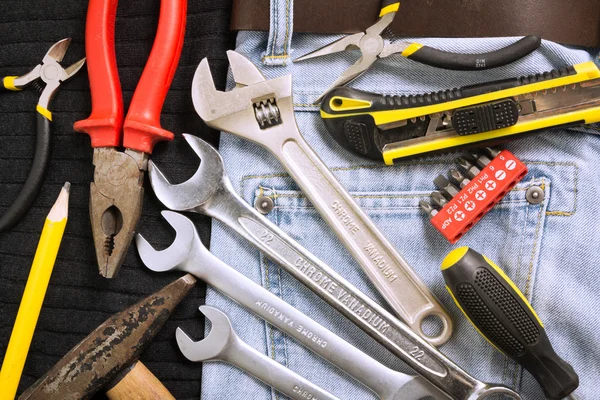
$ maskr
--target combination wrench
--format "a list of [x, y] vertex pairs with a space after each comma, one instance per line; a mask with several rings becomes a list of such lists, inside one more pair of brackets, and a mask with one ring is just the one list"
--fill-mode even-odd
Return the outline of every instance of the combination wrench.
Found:
[[382, 400], [417, 399], [430, 396], [437, 400], [448, 400], [447, 396], [420, 376], [410, 376], [397, 371], [391, 370], [313, 320], [269, 291], [218, 259], [203, 245], [192, 221], [180, 214], [163, 210], [162, 215], [175, 231], [176, 235], [174, 242], [165, 250], [157, 251], [139, 234], [135, 239], [141, 259], [148, 268], [157, 272], [162, 272], [174, 270], [186, 271], [200, 279], [290, 336], [376, 393]]
[[195, 343], [181, 328], [177, 328], [176, 337], [179, 348], [183, 355], [189, 360], [194, 362], [221, 361], [231, 364], [241, 369], [294, 400], [339, 400], [338, 398], [287, 368], [273, 359], [268, 357], [246, 344], [235, 332], [227, 315], [215, 308], [208, 306], [200, 306], [200, 310], [211, 323], [211, 332], [202, 340]]
[[[202, 60], [195, 74], [192, 86], [192, 98], [196, 111], [209, 127], [234, 134], [262, 145], [274, 154], [362, 268], [370, 280], [398, 314], [415, 332], [436, 346], [446, 343], [452, 332], [452, 320], [433, 294], [338, 181], [302, 136], [295, 121], [292, 92], [292, 76], [285, 76], [267, 81], [257, 67], [238, 53], [229, 50], [228, 56], [237, 88], [229, 92], [216, 91], [207, 59]], [[431, 337], [422, 331], [422, 321], [429, 316], [437, 317], [443, 322], [443, 329], [437, 336]]]

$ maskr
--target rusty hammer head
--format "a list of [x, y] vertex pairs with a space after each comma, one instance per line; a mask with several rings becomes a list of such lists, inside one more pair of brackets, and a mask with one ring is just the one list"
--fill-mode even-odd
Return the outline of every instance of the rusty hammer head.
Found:
[[176, 307], [194, 285], [196, 281], [194, 277], [188, 274], [139, 302], [112, 316], [78, 344], [33, 385], [20, 396], [19, 400], [31, 400], [35, 399], [54, 400], [87, 399], [116, 378], [120, 371], [135, 362], [144, 348], [154, 337]]

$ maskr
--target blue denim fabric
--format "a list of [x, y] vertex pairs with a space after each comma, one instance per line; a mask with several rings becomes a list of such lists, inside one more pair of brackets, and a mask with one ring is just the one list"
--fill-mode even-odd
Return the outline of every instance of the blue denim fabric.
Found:
[[265, 66], [280, 66], [285, 65], [291, 61], [289, 52], [291, 48], [292, 35], [293, 31], [293, 18], [294, 0], [270, 0], [270, 29], [266, 49], [262, 54], [262, 61]]
[[[600, 198], [600, 140], [598, 126], [548, 132], [512, 143], [505, 146], [527, 164], [529, 172], [525, 179], [457, 244], [470, 246], [485, 254], [503, 268], [530, 300], [546, 326], [548, 334], [558, 354], [571, 363], [582, 379], [577, 394], [584, 400], [599, 399], [600, 354], [597, 333], [600, 328], [600, 272], [597, 248], [600, 244], [598, 202]], [[294, 93], [297, 121], [306, 139], [440, 300], [452, 316], [455, 323], [454, 335], [441, 350], [479, 380], [504, 384], [518, 390], [526, 400], [543, 400], [543, 394], [531, 375], [489, 345], [465, 319], [446, 291], [439, 267], [444, 256], [453, 249], [430, 224], [417, 205], [434, 189], [432, 179], [452, 167], [454, 155], [429, 157], [388, 167], [350, 155], [330, 137], [312, 101], [359, 55], [348, 53], [297, 64], [262, 68], [268, 78], [289, 74], [294, 75]], [[252, 143], [224, 133], [220, 145], [227, 172], [237, 192], [251, 205], [257, 196], [269, 195], [274, 199], [275, 208], [267, 217], [371, 297], [386, 305], [362, 271], [280, 165], [267, 151]], [[352, 85], [357, 88], [390, 94], [414, 94], [540, 72], [590, 60], [599, 52], [571, 49], [545, 41], [540, 50], [516, 63], [490, 71], [472, 72], [452, 72], [424, 66], [396, 56], [378, 62]], [[391, 368], [410, 373], [404, 364], [221, 223], [214, 221], [211, 248], [215, 255]], [[369, 390], [230, 300], [209, 288], [206, 302], [227, 312], [238, 333], [247, 343], [343, 399], [376, 399]], [[212, 400], [255, 399], [280, 399], [284, 397], [236, 368], [222, 363], [206, 363], [203, 369], [202, 399]], [[421, 39], [421, 43], [456, 52], [478, 52], [496, 49], [515, 41], [503, 38], [466, 40], [446, 39]], [[236, 49], [259, 66], [268, 38], [267, 33], [240, 32]], [[332, 41], [336, 37], [295, 34], [290, 54], [294, 58]], [[545, 200], [540, 204], [530, 204], [525, 197], [526, 189], [536, 185], [544, 190]]]

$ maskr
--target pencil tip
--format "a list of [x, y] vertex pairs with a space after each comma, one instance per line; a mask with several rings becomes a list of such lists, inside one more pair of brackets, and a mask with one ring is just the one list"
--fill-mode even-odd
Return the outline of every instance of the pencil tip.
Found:
[[47, 218], [54, 221], [59, 221], [68, 217], [68, 205], [70, 190], [70, 183], [66, 182], [61, 189], [60, 193], [54, 205], [50, 211]]

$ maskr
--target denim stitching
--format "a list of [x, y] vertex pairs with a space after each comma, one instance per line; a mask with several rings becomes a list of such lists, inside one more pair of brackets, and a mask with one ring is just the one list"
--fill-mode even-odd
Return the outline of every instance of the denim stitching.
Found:
[[271, 56], [274, 56], [276, 52], [276, 44], [278, 35], [279, 19], [279, 1], [277, 0], [272, 0], [270, 1], [274, 1], [274, 27], [272, 27], [274, 36], [273, 37], [273, 44], [272, 49]]
[[[265, 321], [267, 325], [269, 333], [271, 352], [271, 358], [276, 361], [275, 356], [275, 352], [276, 354], [274, 339], [273, 326]], [[265, 267], [265, 277], [268, 291], [270, 291], [271, 286], [269, 276], [269, 261], [263, 256], [262, 256]], [[278, 394], [272, 387], [271, 391], [274, 395], [276, 400], [278, 400]]]
[[[521, 266], [523, 250], [524, 248], [525, 242], [524, 238], [525, 228], [528, 224], [527, 223], [531, 207], [525, 207], [525, 216], [523, 220], [523, 226], [518, 256], [517, 261], [517, 269], [515, 272], [515, 281], [518, 282], [521, 270]], [[514, 362], [508, 357], [504, 357], [504, 365], [502, 379], [504, 382], [508, 377], [508, 370], [510, 365], [512, 364], [514, 369]], [[531, 185], [531, 187], [535, 185]]]
[[290, 6], [290, 0], [286, 0], [286, 33], [283, 50], [283, 55], [287, 57], [288, 55], [287, 51], [288, 51], [287, 47], [289, 38], [290, 26], [289, 14]]
[[[574, 196], [574, 206], [572, 211], [565, 212], [563, 211], [546, 211], [546, 216], [551, 216], [568, 217], [573, 215], [577, 212], [578, 194], [579, 170], [579, 165], [574, 162], [556, 162], [534, 161], [528, 160], [523, 162], [526, 164], [538, 165], [574, 167], [575, 171], [574, 186], [573, 190]], [[244, 176], [240, 179], [242, 190], [244, 187], [245, 180], [260, 178], [264, 179], [281, 177], [282, 178], [290, 177], [290, 175], [286, 173], [279, 174], [257, 175], [250, 175]], [[346, 167], [340, 167], [330, 168], [331, 171], [347, 171], [365, 169], [378, 169], [389, 168], [389, 166], [381, 165], [362, 165], [364, 166]], [[410, 163], [401, 163], [395, 164], [396, 166], [421, 165], [448, 165], [448, 162], [432, 161], [417, 161]], [[528, 190], [526, 189], [520, 189], [516, 188], [511, 190]], [[285, 197], [286, 195], [279, 195]]]
[[[534, 244], [532, 250], [530, 261], [529, 270], [524, 294], [527, 299], [530, 293], [531, 288], [530, 286], [534, 264], [535, 253], [537, 252], [537, 248], [539, 243], [540, 235], [539, 237], [541, 222], [543, 213], [542, 212], [544, 204], [542, 201], [539, 205], [538, 219], [535, 234]], [[513, 363], [515, 364], [514, 383], [514, 387], [520, 389], [520, 384], [522, 381], [523, 369], [519, 367], [517, 363]], [[519, 378], [519, 369], [521, 373], [520, 380]]]
[[[287, 348], [287, 339], [286, 341], [287, 335], [284, 333], [282, 333], [283, 341], [283, 349], [285, 364], [284, 364], [286, 367], [289, 366]], [[279, 279], [280, 298], [283, 300], [284, 296], [283, 297], [284, 292], [282, 286], [281, 287], [282, 279], [281, 268], [277, 267], [277, 272]], [[274, 218], [275, 216], [275, 223], [278, 227], [280, 223], [279, 218], [279, 207], [274, 207], [275, 213]]]

